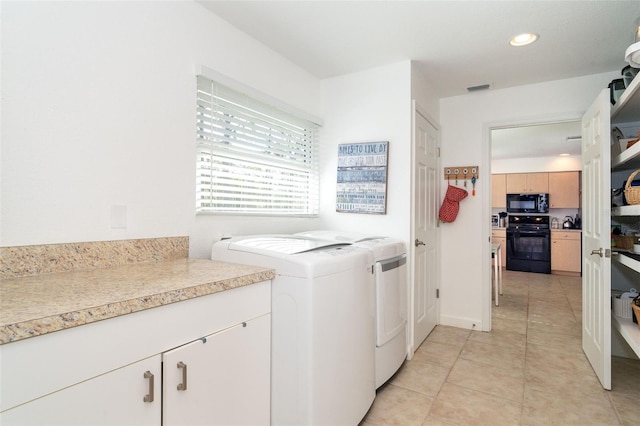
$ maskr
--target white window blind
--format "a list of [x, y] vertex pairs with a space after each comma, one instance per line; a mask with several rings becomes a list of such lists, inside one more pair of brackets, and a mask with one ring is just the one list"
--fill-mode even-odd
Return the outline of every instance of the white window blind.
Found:
[[224, 86], [203, 76], [197, 76], [197, 212], [273, 215], [317, 215], [318, 204], [317, 125]]

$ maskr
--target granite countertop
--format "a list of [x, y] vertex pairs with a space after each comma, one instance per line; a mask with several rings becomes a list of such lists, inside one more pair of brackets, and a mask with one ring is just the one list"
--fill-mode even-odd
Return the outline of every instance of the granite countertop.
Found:
[[183, 259], [131, 264], [112, 267], [28, 276], [0, 280], [0, 345], [114, 317], [264, 281], [275, 278], [275, 271], [267, 268], [200, 259]]

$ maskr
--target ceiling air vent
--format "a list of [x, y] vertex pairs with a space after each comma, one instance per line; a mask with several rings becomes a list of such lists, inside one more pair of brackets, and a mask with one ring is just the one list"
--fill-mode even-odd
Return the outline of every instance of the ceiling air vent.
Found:
[[476, 86], [469, 87], [467, 88], [468, 92], [474, 92], [479, 91], [486, 90], [490, 88], [490, 84], [485, 84]]

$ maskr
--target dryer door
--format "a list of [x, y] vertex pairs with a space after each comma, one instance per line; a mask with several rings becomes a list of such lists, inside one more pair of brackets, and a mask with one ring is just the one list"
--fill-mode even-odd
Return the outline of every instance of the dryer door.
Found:
[[389, 341], [399, 333], [404, 331], [406, 326], [407, 312], [406, 271], [406, 255], [396, 257], [376, 262], [376, 272], [375, 276], [376, 284], [376, 344], [378, 347], [383, 345]]

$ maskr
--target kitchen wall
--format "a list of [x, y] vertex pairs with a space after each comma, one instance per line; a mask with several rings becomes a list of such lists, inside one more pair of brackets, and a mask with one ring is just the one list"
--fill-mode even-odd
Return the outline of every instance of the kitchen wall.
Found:
[[[618, 77], [619, 71], [499, 90], [493, 90], [443, 99], [440, 103], [441, 144], [441, 162], [443, 166], [480, 165], [480, 179], [476, 185], [477, 195], [468, 197], [460, 203], [460, 212], [455, 223], [441, 225], [441, 286], [440, 319], [443, 324], [479, 329], [488, 329], [490, 318], [490, 226], [490, 205], [491, 165], [489, 145], [491, 128], [509, 125], [542, 123], [560, 120], [579, 119], [601, 90], [605, 89], [611, 80]], [[441, 183], [442, 192], [447, 188], [444, 179]]]
[[493, 159], [490, 164], [492, 173], [515, 173], [538, 172], [578, 171], [582, 170], [582, 161], [581, 156], [575, 155], [563, 157], [538, 157], [528, 158], [506, 159]]
[[[308, 220], [252, 219], [244, 217], [195, 216], [195, 128], [195, 65], [199, 63], [316, 116], [320, 115], [320, 81], [193, 2], [4, 2], [0, 2], [2, 47], [1, 212], [0, 245], [4, 246], [190, 235], [192, 256], [206, 257], [214, 237], [226, 233], [283, 231], [291, 227], [306, 228]], [[123, 228], [113, 228], [112, 212], [127, 225]]]

